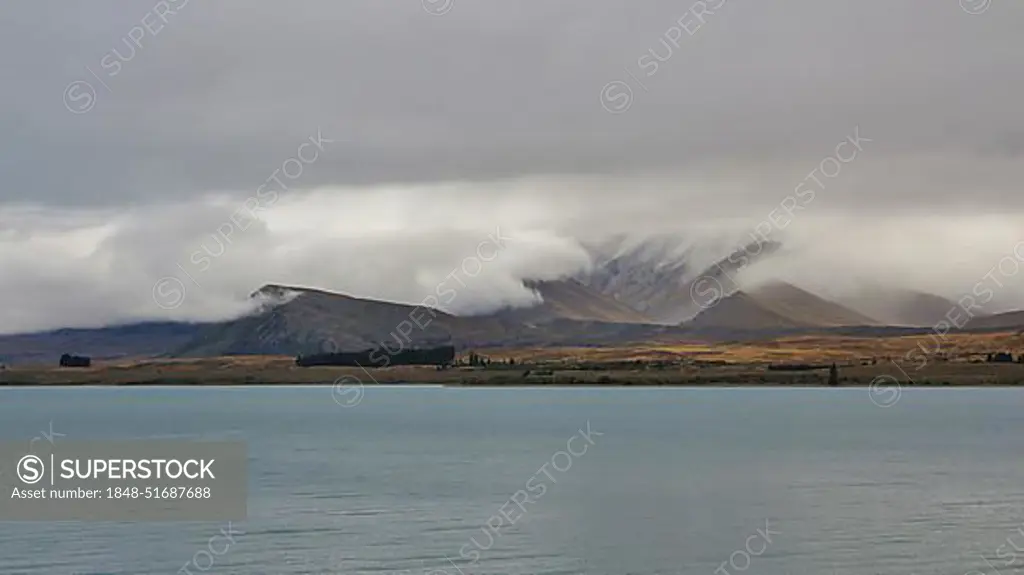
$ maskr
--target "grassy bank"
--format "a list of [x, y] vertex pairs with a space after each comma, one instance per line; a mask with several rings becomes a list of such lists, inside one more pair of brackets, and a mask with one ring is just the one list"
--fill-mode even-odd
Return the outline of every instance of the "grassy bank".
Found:
[[[883, 385], [897, 381], [903, 385], [955, 386], [1024, 385], [1024, 364], [985, 363], [985, 354], [1006, 349], [1017, 354], [1024, 351], [1024, 337], [1013, 333], [952, 335], [937, 343], [926, 336], [891, 338], [804, 337], [762, 342], [723, 344], [636, 345], [610, 348], [547, 348], [475, 350], [492, 361], [487, 367], [456, 367], [439, 371], [433, 367], [408, 366], [366, 370], [356, 367], [298, 367], [290, 356], [235, 356], [219, 358], [98, 362], [89, 368], [61, 368], [46, 366], [13, 367], [0, 371], [0, 385], [31, 386], [76, 385], [219, 385], [332, 384], [339, 380], [367, 385], [404, 383], [442, 384], [468, 386], [544, 385], [673, 386], [728, 385], [827, 386], [829, 364], [839, 365], [839, 386], [870, 385], [874, 380]], [[773, 369], [785, 364], [803, 365], [804, 369]], [[926, 356], [920, 350], [932, 351]]]

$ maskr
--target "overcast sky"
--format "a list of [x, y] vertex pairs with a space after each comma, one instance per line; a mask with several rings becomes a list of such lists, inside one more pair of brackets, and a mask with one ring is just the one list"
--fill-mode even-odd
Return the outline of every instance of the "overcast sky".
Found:
[[[778, 273], [818, 285], [872, 275], [954, 297], [970, 287], [1024, 239], [1024, 4], [1014, 0], [710, 0], [706, 2], [581, 0], [518, 2], [487, 0], [330, 1], [200, 0], [63, 2], [55, 0], [14, 0], [5, 3], [0, 28], [4, 89], [0, 93], [0, 295], [0, 332], [156, 318], [203, 319], [239, 313], [247, 294], [267, 282], [314, 285], [360, 295], [418, 302], [498, 227], [515, 237], [449, 307], [464, 312], [531, 298], [517, 283], [521, 276], [556, 277], [588, 265], [579, 241], [621, 232], [743, 236], [760, 223], [815, 170], [822, 185], [771, 233], [794, 250]], [[170, 276], [188, 287], [181, 306], [154, 303], [154, 284]], [[259, 220], [226, 225], [251, 196], [259, 199]], [[224, 253], [198, 265], [193, 255], [204, 246]], [[1023, 289], [1000, 296], [1024, 306]], [[213, 236], [234, 227], [222, 251]]]

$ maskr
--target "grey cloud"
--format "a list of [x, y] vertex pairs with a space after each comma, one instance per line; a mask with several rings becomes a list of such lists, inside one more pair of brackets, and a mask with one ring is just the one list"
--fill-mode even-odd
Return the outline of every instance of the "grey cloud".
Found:
[[[247, 295], [266, 282], [319, 287], [359, 296], [418, 304], [444, 284], [458, 295], [443, 308], [460, 314], [487, 311], [503, 305], [530, 305], [536, 297], [520, 283], [523, 278], [552, 279], [577, 273], [592, 264], [582, 244], [607, 240], [614, 231], [633, 243], [656, 233], [679, 237], [690, 250], [691, 261], [709, 263], [758, 238], [783, 242], [785, 252], [744, 272], [745, 281], [789, 280], [823, 294], [840, 293], [859, 284], [878, 284], [923, 289], [953, 298], [965, 292], [1015, 249], [1024, 262], [1024, 217], [1001, 215], [931, 216], [834, 214], [810, 204], [804, 212], [765, 211], [734, 219], [704, 219], [680, 201], [632, 219], [625, 200], [593, 207], [589, 193], [578, 191], [567, 181], [528, 180], [486, 195], [476, 193], [475, 184], [360, 194], [295, 194], [225, 238], [222, 230], [244, 198], [231, 198], [122, 210], [114, 216], [105, 210], [76, 210], [50, 220], [39, 214], [0, 210], [0, 222], [9, 222], [9, 233], [0, 235], [0, 300], [0, 325], [5, 332], [153, 319], [198, 320], [224, 319], [253, 309]], [[1015, 270], [1003, 273], [997, 304], [1003, 308], [1024, 307], [1024, 275]], [[477, 253], [497, 232], [511, 238], [495, 258], [491, 245]], [[164, 299], [182, 289], [183, 301]], [[567, 216], [586, 212], [586, 220]], [[491, 258], [490, 262], [473, 261], [475, 257]]]
[[[617, 235], [669, 234], [726, 244], [773, 220], [855, 128], [872, 141], [834, 177], [822, 177], [813, 198], [771, 229], [792, 248], [769, 272], [829, 291], [853, 276], [886, 276], [901, 284], [953, 296], [1016, 242], [1024, 204], [1024, 117], [1018, 110], [1024, 95], [1024, 4], [995, 0], [983, 14], [967, 14], [956, 0], [708, 1], [714, 12], [695, 30], [692, 4], [667, 1], [557, 0], [532, 3], [457, 0], [443, 16], [428, 15], [421, 2], [220, 0], [166, 0], [175, 10], [158, 33], [139, 33], [161, 4], [147, 0], [100, 0], [83, 4], [41, 0], [6, 4], [0, 27], [0, 54], [6, 81], [0, 99], [0, 295], [9, 304], [0, 318], [5, 330], [104, 323], [147, 318], [209, 319], [245, 312], [247, 294], [265, 282], [304, 283], [370, 297], [416, 301], [494, 224], [516, 231], [531, 242], [490, 270], [455, 306], [464, 311], [532, 301], [520, 277], [566, 275], [589, 264], [580, 244]], [[211, 236], [319, 128], [332, 142], [226, 251], [179, 309], [162, 310], [152, 302], [152, 286], [212, 241]], [[611, 115], [603, 107], [602, 87], [617, 80], [633, 90], [628, 111]], [[77, 80], [94, 84], [94, 106], [81, 114], [83, 87], [65, 92]], [[960, 231], [970, 230], [971, 243], [954, 250]], [[1023, 305], [1008, 290], [1003, 305]], [[749, 270], [754, 281], [768, 272]]]
[[[243, 229], [226, 227], [242, 201], [195, 202], [124, 210], [114, 217], [103, 211], [82, 210], [52, 221], [37, 217], [26, 225], [13, 225], [9, 234], [0, 235], [0, 301], [0, 333], [70, 326], [94, 326], [142, 320], [217, 320], [236, 316], [254, 309], [248, 294], [267, 283], [317, 287], [353, 295], [415, 304], [440, 291], [453, 293], [439, 302], [439, 307], [455, 313], [472, 313], [506, 305], [529, 305], [537, 300], [521, 283], [522, 278], [555, 279], [587, 266], [587, 254], [574, 240], [534, 224], [528, 212], [508, 202], [502, 216], [478, 217], [492, 201], [447, 195], [442, 205], [422, 195], [399, 194], [395, 197], [334, 200], [307, 194], [291, 197], [263, 219], [243, 221]], [[25, 212], [0, 210], [0, 221], [15, 221]], [[409, 211], [391, 209], [395, 199], [407, 204]], [[449, 219], [435, 218], [440, 212], [451, 212]]]
[[[306, 187], [490, 179], [542, 174], [598, 174], [688, 168], [724, 161], [742, 170], [762, 162], [811, 162], [822, 147], [857, 124], [876, 139], [878, 154], [981, 156], [993, 153], [1020, 160], [1016, 134], [1024, 132], [1017, 106], [1024, 90], [1019, 32], [1024, 21], [1024, 5], [995, 2], [985, 14], [968, 15], [953, 1], [914, 0], [898, 3], [844, 1], [726, 2], [691, 37], [684, 33], [677, 48], [661, 41], [691, 6], [663, 0], [627, 4], [576, 0], [519, 5], [492, 1], [460, 2], [443, 16], [429, 16], [418, 1], [386, 6], [369, 0], [342, 3], [311, 0], [301, 6], [267, 1], [186, 2], [155, 36], [147, 34], [113, 78], [100, 62], [113, 48], [130, 55], [126, 39], [156, 3], [124, 0], [72, 5], [47, 0], [9, 5], [0, 43], [15, 83], [0, 96], [5, 183], [0, 201], [49, 204], [112, 205], [198, 195], [217, 190], [250, 190], [317, 125], [338, 141], [330, 160], [303, 177]], [[79, 78], [97, 84], [96, 106], [86, 114], [69, 114], [60, 100], [66, 84]], [[613, 79], [631, 83], [635, 99], [627, 114], [609, 115], [601, 107], [599, 89]], [[637, 60], [650, 50], [664, 57], [668, 46], [673, 54], [648, 78]], [[635, 85], [628, 73], [642, 79], [648, 92]], [[84, 67], [105, 79], [109, 93]]]

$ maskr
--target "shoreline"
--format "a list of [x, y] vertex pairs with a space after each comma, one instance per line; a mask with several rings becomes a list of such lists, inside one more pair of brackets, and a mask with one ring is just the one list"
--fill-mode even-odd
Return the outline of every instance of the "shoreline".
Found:
[[[700, 384], [688, 383], [666, 384], [457, 384], [425, 383], [421, 384], [399, 383], [389, 384], [367, 384], [363, 388], [413, 389], [417, 388], [444, 389], [452, 388], [493, 389], [681, 389], [848, 389], [873, 390], [876, 386], [861, 383], [832, 386], [821, 384], [786, 384], [712, 383]], [[177, 384], [143, 382], [139, 383], [68, 383], [48, 384], [26, 383], [0, 384], [0, 391], [7, 389], [90, 389], [135, 388], [188, 389], [197, 388], [309, 388], [334, 387], [333, 381], [317, 384], [303, 383], [284, 384], [280, 383], [241, 383], [233, 384], [217, 383]], [[905, 382], [897, 382], [898, 388], [945, 389], [991, 389], [1024, 388], [1024, 383], [958, 384], [954, 385], [912, 384]]]
[[[237, 386], [359, 386], [536, 387], [873, 387], [883, 390], [898, 385], [902, 387], [1003, 387], [1024, 386], [1024, 363], [985, 361], [996, 350], [1012, 350], [1018, 358], [1024, 357], [1024, 334], [995, 333], [983, 335], [951, 335], [938, 349], [930, 339], [915, 336], [891, 338], [800, 337], [760, 342], [641, 344], [613, 347], [547, 347], [482, 349], [462, 354], [459, 364], [442, 369], [432, 366], [351, 367], [341, 366], [296, 366], [295, 357], [243, 355], [196, 358], [130, 358], [94, 361], [90, 367], [58, 367], [54, 365], [23, 365], [0, 368], [0, 387]], [[829, 368], [836, 364], [838, 385], [829, 386]], [[474, 356], [482, 360], [471, 366], [467, 360]]]
[[160, 362], [157, 367], [150, 363], [86, 368], [15, 368], [0, 372], [0, 388], [143, 387], [260, 387], [319, 386], [364, 387], [526, 388], [657, 388], [668, 387], [703, 388], [762, 387], [887, 388], [894, 387], [1024, 387], [1024, 364], [937, 364], [917, 373], [912, 365], [839, 365], [838, 385], [829, 385], [828, 369], [778, 370], [759, 364], [736, 364], [705, 366], [666, 366], [658, 364], [640, 364], [634, 369], [611, 368], [604, 366], [541, 366], [525, 364], [516, 368], [454, 368], [439, 370], [433, 367], [411, 366], [366, 369], [346, 367], [301, 368], [278, 365], [253, 365], [254, 360], [250, 359], [243, 365], [207, 360], [179, 362]]

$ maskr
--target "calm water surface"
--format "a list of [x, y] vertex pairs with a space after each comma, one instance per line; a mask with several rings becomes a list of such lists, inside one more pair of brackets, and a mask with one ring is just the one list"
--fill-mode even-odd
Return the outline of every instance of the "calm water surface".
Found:
[[[1024, 563], [1012, 560], [1010, 542], [1024, 550], [1024, 391], [1008, 389], [912, 390], [887, 409], [874, 405], [865, 389], [504, 389], [370, 388], [356, 406], [340, 407], [328, 388], [0, 389], [0, 439], [26, 440], [52, 428], [61, 439], [148, 438], [244, 439], [250, 453], [249, 520], [232, 525], [234, 542], [210, 564], [201, 552], [226, 523], [0, 523], [0, 574], [121, 574], [192, 573], [283, 574], [395, 574], [467, 575], [501, 573], [645, 575], [664, 574], [919, 574], [1012, 573]], [[482, 529], [503, 507], [516, 524], [499, 526], [497, 536]], [[507, 501], [529, 484], [540, 495], [520, 509]], [[556, 455], [574, 435], [572, 447], [580, 456]], [[580, 436], [590, 423], [592, 444]]]

